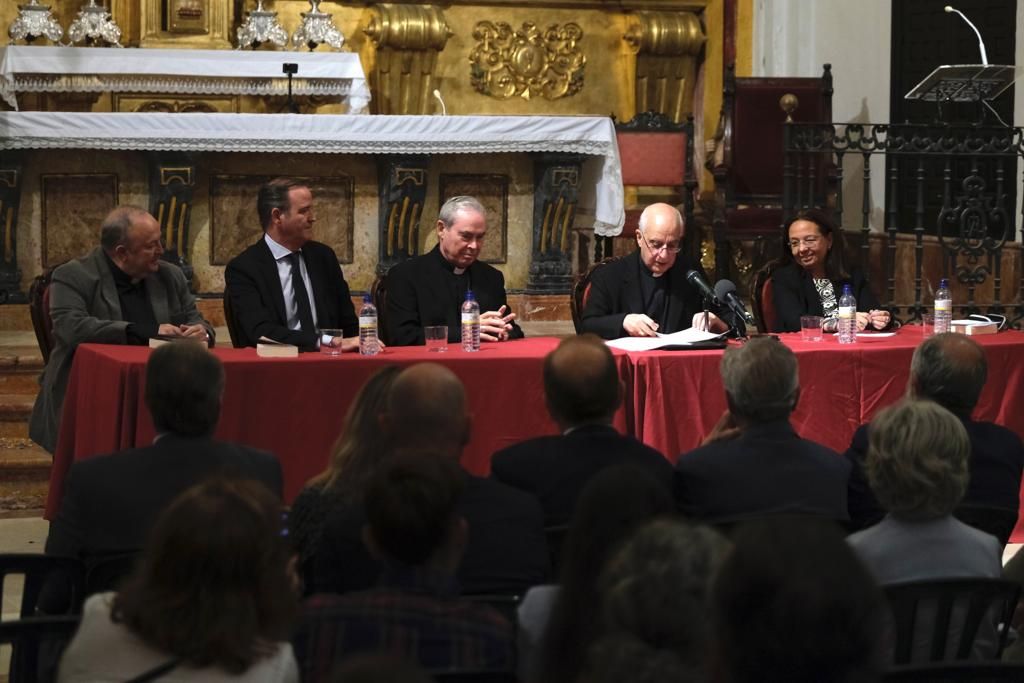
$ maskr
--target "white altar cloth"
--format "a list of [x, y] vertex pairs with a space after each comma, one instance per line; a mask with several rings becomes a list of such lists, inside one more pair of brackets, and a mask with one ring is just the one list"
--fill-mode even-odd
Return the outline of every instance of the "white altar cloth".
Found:
[[336, 96], [348, 105], [350, 113], [363, 113], [370, 99], [370, 93], [358, 54], [347, 52], [296, 52], [274, 51], [136, 49], [36, 46], [9, 46], [0, 48], [0, 97], [17, 110], [17, 92], [117, 92], [182, 94], [287, 96], [287, 79], [282, 70], [284, 62], [298, 64], [298, 72], [293, 78], [293, 94], [300, 95]]
[[591, 212], [596, 234], [608, 236], [620, 235], [624, 219], [622, 178], [615, 129], [610, 117], [529, 116], [363, 116], [271, 114], [16, 112], [0, 112], [0, 150], [25, 149], [86, 149], [361, 154], [450, 154], [567, 152], [588, 155], [583, 163], [577, 224], [582, 217], [588, 224]]

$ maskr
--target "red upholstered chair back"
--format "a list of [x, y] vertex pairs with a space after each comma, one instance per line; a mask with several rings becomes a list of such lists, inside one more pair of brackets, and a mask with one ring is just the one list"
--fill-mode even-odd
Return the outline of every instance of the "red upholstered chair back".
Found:
[[617, 260], [622, 257], [610, 257], [593, 264], [582, 273], [577, 276], [573, 285], [570, 302], [572, 319], [577, 335], [581, 332], [582, 313], [589, 298], [593, 274], [597, 269]]
[[29, 290], [29, 310], [36, 338], [44, 363], [48, 361], [54, 343], [53, 336], [53, 325], [50, 313], [50, 293], [49, 289], [53, 272], [59, 265], [47, 269], [40, 275], [34, 278]]
[[760, 332], [775, 332], [780, 331], [777, 315], [774, 305], [773, 294], [773, 286], [771, 275], [774, 269], [779, 265], [779, 261], [772, 261], [756, 272], [751, 289], [753, 293], [752, 302], [753, 313]]
[[[692, 215], [692, 194], [697, 182], [692, 172], [693, 148], [692, 133], [693, 127], [692, 116], [683, 124], [676, 124], [663, 115], [651, 111], [638, 115], [628, 122], [615, 126], [624, 186], [645, 187], [670, 187], [675, 189], [673, 204], [682, 205], [685, 219]], [[627, 207], [625, 224], [620, 238], [631, 238], [635, 233], [643, 207]]]

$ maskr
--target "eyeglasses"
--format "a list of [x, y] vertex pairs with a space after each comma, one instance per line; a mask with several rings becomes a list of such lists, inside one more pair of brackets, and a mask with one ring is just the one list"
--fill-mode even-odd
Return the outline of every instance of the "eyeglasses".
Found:
[[807, 236], [801, 239], [793, 239], [788, 242], [791, 249], [798, 249], [802, 244], [812, 248], [818, 244], [822, 237], [813, 235], [811, 236]]
[[681, 250], [681, 245], [677, 242], [673, 242], [663, 243], [659, 241], [648, 241], [643, 232], [638, 232], [641, 238], [651, 252], [658, 253], [664, 250], [668, 253], [675, 254], [679, 253]]

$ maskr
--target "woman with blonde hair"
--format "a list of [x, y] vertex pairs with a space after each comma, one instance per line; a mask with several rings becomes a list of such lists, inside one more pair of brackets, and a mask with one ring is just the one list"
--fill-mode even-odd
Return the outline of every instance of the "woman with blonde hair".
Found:
[[362, 550], [361, 542], [357, 537], [345, 558], [345, 548], [323, 547], [320, 543], [328, 516], [360, 514], [363, 489], [380, 464], [386, 445], [380, 442], [379, 416], [386, 406], [391, 387], [400, 370], [398, 366], [388, 366], [373, 374], [357, 393], [345, 417], [341, 432], [331, 449], [327, 469], [308, 482], [295, 500], [289, 514], [289, 533], [298, 553], [305, 595], [321, 592], [343, 592], [372, 581], [376, 574], [376, 566]]

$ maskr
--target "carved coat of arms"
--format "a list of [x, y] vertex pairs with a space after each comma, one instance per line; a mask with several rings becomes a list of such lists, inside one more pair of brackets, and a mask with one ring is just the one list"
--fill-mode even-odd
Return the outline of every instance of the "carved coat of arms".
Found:
[[582, 89], [586, 59], [578, 44], [583, 34], [581, 27], [573, 22], [562, 25], [552, 24], [542, 31], [533, 22], [524, 22], [520, 30], [513, 30], [509, 23], [483, 21], [476, 25], [472, 36], [479, 42], [470, 54], [472, 86], [479, 92], [499, 99], [507, 99], [517, 96], [527, 99], [539, 95], [551, 100], [573, 95]]

